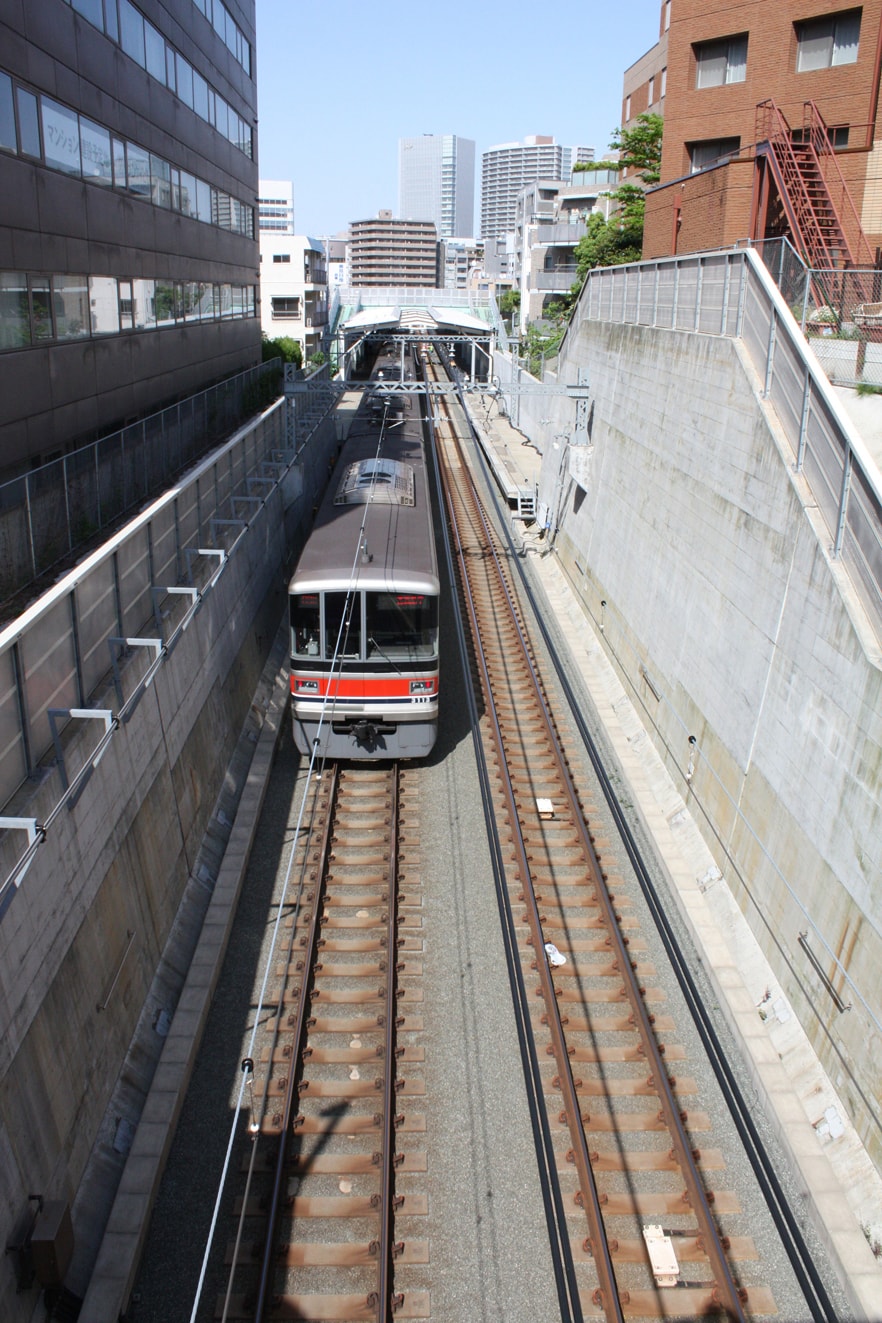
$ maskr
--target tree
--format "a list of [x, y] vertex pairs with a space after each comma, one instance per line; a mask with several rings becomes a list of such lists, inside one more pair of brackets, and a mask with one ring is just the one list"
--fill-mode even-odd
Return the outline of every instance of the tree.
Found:
[[663, 125], [663, 118], [654, 112], [642, 112], [631, 128], [618, 128], [613, 132], [610, 148], [618, 153], [617, 159], [598, 162], [580, 162], [574, 165], [573, 170], [581, 172], [603, 170], [636, 170], [639, 177], [646, 187], [659, 182]]
[[262, 340], [262, 361], [266, 362], [274, 358], [281, 358], [284, 363], [293, 363], [295, 367], [299, 369], [302, 363], [302, 353], [300, 343], [291, 337], [279, 337], [271, 340], [264, 334]]
[[606, 194], [617, 205], [614, 212], [607, 221], [598, 212], [590, 215], [586, 233], [576, 246], [575, 252], [578, 276], [573, 292], [578, 292], [588, 271], [598, 266], [610, 266], [641, 260], [646, 189], [659, 181], [663, 124], [663, 117], [651, 112], [643, 112], [631, 128], [619, 128], [613, 133], [610, 148], [619, 152], [617, 161], [582, 162], [574, 166], [574, 171], [634, 170], [640, 183], [623, 182]]
[[518, 289], [508, 289], [500, 297], [498, 306], [501, 317], [506, 318], [513, 322], [515, 313], [519, 310], [521, 297]]

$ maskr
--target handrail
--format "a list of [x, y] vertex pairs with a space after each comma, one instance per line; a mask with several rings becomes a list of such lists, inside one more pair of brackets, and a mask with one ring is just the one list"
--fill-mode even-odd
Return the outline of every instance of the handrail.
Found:
[[[783, 184], [781, 200], [796, 236], [808, 255], [812, 266], [838, 266], [837, 253], [828, 241], [828, 236], [819, 222], [815, 206], [809, 193], [804, 173], [799, 163], [794, 147], [791, 128], [786, 118], [773, 100], [769, 99], [757, 104], [757, 145], [766, 141], [780, 171]], [[847, 240], [835, 213], [835, 236], [839, 242], [839, 248], [847, 248]], [[819, 174], [823, 178], [813, 141], [806, 145], [813, 155]]]
[[[840, 225], [844, 232], [848, 249], [848, 259], [855, 266], [874, 267], [874, 255], [863, 229], [861, 221], [829, 136], [828, 126], [816, 104], [808, 100], [804, 104], [804, 129], [809, 136], [819, 160], [822, 156], [826, 166], [824, 177], [829, 192], [831, 174], [837, 183], [838, 199], [832, 198]], [[845, 207], [849, 223], [849, 232], [845, 232], [842, 213]]]

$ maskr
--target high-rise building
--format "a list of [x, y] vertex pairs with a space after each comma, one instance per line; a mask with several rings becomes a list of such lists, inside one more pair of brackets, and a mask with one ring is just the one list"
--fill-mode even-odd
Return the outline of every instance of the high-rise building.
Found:
[[433, 221], [440, 239], [473, 235], [474, 215], [475, 141], [454, 135], [426, 135], [419, 137], [399, 139], [399, 216], [403, 219]]
[[573, 166], [578, 162], [594, 160], [593, 147], [568, 147], [556, 144], [553, 137], [534, 135], [526, 138], [523, 143], [507, 143], [492, 147], [482, 155], [481, 236], [485, 241], [495, 239], [515, 230], [517, 196], [523, 187], [540, 179], [551, 179], [569, 182]]
[[266, 180], [261, 179], [259, 185], [258, 205], [259, 211], [259, 230], [293, 235], [295, 233], [294, 216], [293, 185], [292, 181]]
[[438, 284], [438, 239], [434, 222], [428, 221], [394, 219], [390, 210], [381, 210], [376, 218], [351, 222], [350, 228], [350, 256], [351, 282], [354, 287], [377, 286], [390, 287], [401, 286], [436, 288]]
[[3, 5], [0, 20], [0, 471], [12, 474], [73, 448], [254, 364], [260, 357], [260, 327], [257, 315], [258, 253], [255, 214], [258, 174], [255, 158], [256, 86], [254, 74], [255, 0], [93, 0], [40, 0], [39, 4]]

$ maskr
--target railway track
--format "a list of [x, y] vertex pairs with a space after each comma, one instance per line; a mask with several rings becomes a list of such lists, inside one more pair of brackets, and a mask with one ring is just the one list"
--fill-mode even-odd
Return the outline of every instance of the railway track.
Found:
[[426, 1211], [425, 1156], [420, 1143], [426, 1120], [405, 1101], [422, 1094], [420, 1030], [420, 896], [417, 795], [413, 773], [388, 764], [332, 765], [320, 778], [314, 776], [292, 872], [297, 881], [286, 917], [286, 949], [275, 970], [275, 981], [258, 1057], [242, 1063], [250, 1079], [249, 1133], [243, 1144], [234, 1205], [235, 1222], [226, 1254], [227, 1290], [216, 1302], [215, 1318], [233, 1320], [298, 1319], [373, 1320], [428, 1318], [428, 1296], [424, 1290], [401, 1291], [394, 1280], [407, 1266], [424, 1264], [429, 1250], [418, 1232]]
[[758, 1250], [739, 1221], [739, 1201], [727, 1187], [724, 1162], [700, 1107], [682, 1046], [649, 962], [632, 895], [618, 865], [618, 846], [591, 831], [596, 806], [577, 789], [508, 574], [505, 554], [474, 489], [459, 436], [466, 430], [457, 405], [444, 403], [439, 428], [439, 454], [460, 597], [470, 628], [471, 665], [480, 701], [479, 728], [487, 765], [526, 1009], [540, 1064], [538, 1092], [542, 1094], [553, 1151], [547, 1160], [559, 1183], [564, 1219], [559, 1235], [570, 1283], [571, 1317], [621, 1319], [717, 1316], [742, 1319], [775, 1315], [775, 1302], [763, 1282], [754, 1280]]

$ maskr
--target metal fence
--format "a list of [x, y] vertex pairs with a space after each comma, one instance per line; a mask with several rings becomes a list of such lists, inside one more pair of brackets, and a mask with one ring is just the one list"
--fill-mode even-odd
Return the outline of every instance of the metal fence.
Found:
[[[83, 719], [96, 688], [109, 674], [116, 674], [120, 657], [136, 648], [158, 665], [169, 644], [170, 619], [180, 628], [213, 584], [248, 525], [249, 518], [287, 471], [295, 456], [285, 450], [284, 402], [280, 399], [256, 421], [244, 428], [71, 573], [0, 633], [0, 804], [6, 803], [57, 742], [58, 731], [70, 719]], [[116, 724], [134, 695], [118, 693]]]
[[772, 406], [791, 450], [794, 470], [805, 475], [829, 533], [829, 553], [846, 567], [877, 635], [882, 638], [882, 481], [876, 463], [840, 404], [814, 351], [817, 340], [804, 336], [789, 303], [754, 247], [594, 270], [590, 273], [566, 335], [575, 336], [584, 320], [628, 323], [740, 338], [757, 373], [763, 398]]
[[874, 269], [809, 269], [786, 238], [760, 241], [754, 245], [831, 381], [841, 385], [882, 389], [882, 271]]
[[169, 485], [171, 481], [273, 398], [280, 365], [278, 361], [261, 364], [53, 462], [0, 485], [0, 602], [9, 598], [126, 516]]

